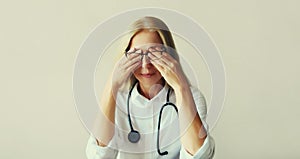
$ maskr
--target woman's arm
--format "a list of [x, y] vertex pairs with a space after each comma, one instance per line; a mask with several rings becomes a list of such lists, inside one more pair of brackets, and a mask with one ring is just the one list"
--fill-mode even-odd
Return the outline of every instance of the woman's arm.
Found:
[[108, 145], [114, 135], [115, 116], [115, 112], [117, 92], [119, 91], [119, 89], [123, 87], [126, 82], [127, 81], [128, 81], [131, 76], [133, 71], [138, 68], [141, 64], [140, 56], [138, 55], [132, 55], [126, 58], [123, 54], [123, 56], [116, 64], [113, 71], [112, 75], [108, 81], [104, 90], [101, 97], [100, 106], [100, 111], [97, 115], [97, 117], [94, 131], [96, 136], [98, 145], [103, 147]]
[[204, 127], [198, 114], [191, 90], [189, 86], [184, 84], [179, 87], [175, 89], [174, 88], [176, 99], [176, 105], [178, 106], [179, 110], [179, 120], [181, 136], [181, 141], [183, 146], [187, 151], [189, 154], [194, 155], [199, 149], [202, 146], [207, 135]]
[[[151, 62], [160, 72], [169, 85], [174, 89], [176, 98], [176, 104], [178, 108], [180, 129], [181, 139], [183, 146], [191, 155], [194, 155], [197, 151], [202, 145], [207, 135], [200, 118], [197, 112], [197, 109], [193, 97], [192, 93], [189, 86], [188, 81], [185, 76], [181, 67], [180, 63], [173, 58], [170, 54], [164, 53], [162, 57], [157, 60], [151, 60]], [[151, 57], [149, 58], [154, 59], [159, 54], [155, 53], [148, 56]]]
[[110, 81], [109, 84], [107, 84], [102, 95], [100, 105], [100, 114], [99, 112], [97, 119], [99, 120], [95, 123], [97, 123], [95, 127], [95, 132], [97, 132], [96, 137], [97, 135], [97, 143], [98, 145], [103, 147], [107, 146], [107, 145], [114, 135], [115, 114], [116, 100], [115, 101], [116, 94], [112, 86]]

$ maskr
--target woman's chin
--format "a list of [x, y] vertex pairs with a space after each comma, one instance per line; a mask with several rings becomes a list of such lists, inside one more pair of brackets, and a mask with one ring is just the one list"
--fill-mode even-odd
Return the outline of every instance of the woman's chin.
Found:
[[145, 85], [149, 85], [160, 84], [162, 81], [161, 82], [162, 78], [157, 76], [156, 76], [153, 76], [149, 77], [142, 77], [138, 79], [140, 84]]

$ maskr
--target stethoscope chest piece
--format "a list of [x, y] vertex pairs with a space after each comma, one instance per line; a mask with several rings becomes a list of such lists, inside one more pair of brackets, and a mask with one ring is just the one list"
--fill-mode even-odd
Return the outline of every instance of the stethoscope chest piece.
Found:
[[131, 130], [128, 135], [128, 140], [132, 143], [137, 143], [139, 141], [140, 137], [140, 135], [138, 131], [132, 130]]

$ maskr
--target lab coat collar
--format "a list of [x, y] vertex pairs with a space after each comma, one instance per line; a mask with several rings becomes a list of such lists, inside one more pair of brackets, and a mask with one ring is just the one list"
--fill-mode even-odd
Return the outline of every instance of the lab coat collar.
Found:
[[154, 101], [166, 102], [167, 94], [169, 86], [165, 83], [164, 87], [159, 91], [157, 95], [156, 95], [152, 98], [150, 100], [145, 97], [138, 92], [138, 83], [136, 83], [134, 87], [132, 92], [131, 97], [134, 100], [132, 101], [136, 101], [142, 103], [152, 103]]

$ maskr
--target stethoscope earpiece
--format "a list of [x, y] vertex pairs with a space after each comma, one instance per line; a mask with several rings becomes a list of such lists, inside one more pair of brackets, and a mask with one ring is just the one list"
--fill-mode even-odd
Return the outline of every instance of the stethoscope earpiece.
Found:
[[139, 141], [140, 137], [140, 135], [138, 131], [132, 130], [131, 130], [128, 135], [128, 140], [132, 143], [137, 143]]

